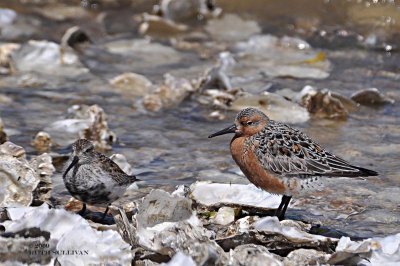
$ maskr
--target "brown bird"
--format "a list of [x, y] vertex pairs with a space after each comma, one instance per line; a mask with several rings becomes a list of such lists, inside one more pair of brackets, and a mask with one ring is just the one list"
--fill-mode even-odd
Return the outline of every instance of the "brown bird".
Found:
[[377, 176], [378, 172], [353, 165], [337, 156], [327, 151], [302, 132], [287, 125], [270, 119], [262, 112], [254, 108], [246, 108], [238, 113], [234, 124], [209, 136], [209, 138], [230, 133], [235, 134], [230, 144], [231, 153], [233, 158], [244, 174], [253, 184], [262, 189], [271, 193], [283, 195], [280, 205], [276, 211], [276, 215], [282, 221], [292, 196], [297, 196], [313, 189], [319, 188], [322, 184], [324, 177], [356, 177]]

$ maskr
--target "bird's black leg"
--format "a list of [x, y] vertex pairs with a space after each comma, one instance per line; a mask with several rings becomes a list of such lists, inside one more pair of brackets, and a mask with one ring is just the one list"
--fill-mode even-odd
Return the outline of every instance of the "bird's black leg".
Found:
[[86, 205], [87, 204], [83, 203], [83, 207], [82, 208], [77, 214], [81, 215], [82, 216], [83, 216], [86, 210]]
[[281, 202], [279, 206], [276, 210], [275, 212], [275, 216], [279, 216], [280, 212], [281, 212], [283, 207], [285, 203], [285, 197], [284, 194], [281, 200]]
[[105, 218], [109, 209], [109, 205], [107, 205], [105, 212], [103, 214], [102, 220], [103, 222]]
[[285, 202], [285, 204], [281, 213], [279, 217], [278, 218], [279, 220], [283, 220], [285, 216], [285, 213], [292, 197], [293, 196], [283, 196], [286, 197]]
[[275, 214], [278, 218], [280, 221], [284, 219], [285, 213], [289, 204], [290, 201], [292, 197], [290, 196], [283, 195], [282, 200], [278, 208], [275, 213]]

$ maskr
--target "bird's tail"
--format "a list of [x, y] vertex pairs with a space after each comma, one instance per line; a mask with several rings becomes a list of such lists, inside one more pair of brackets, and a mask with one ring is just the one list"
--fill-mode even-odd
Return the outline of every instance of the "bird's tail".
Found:
[[139, 179], [134, 175], [132, 175], [128, 177], [132, 178], [131, 179], [132, 183], [134, 182], [143, 181]]
[[359, 170], [358, 175], [358, 176], [362, 177], [363, 175], [363, 177], [372, 176], [378, 176], [379, 174], [378, 172], [368, 169], [360, 167], [355, 167]]

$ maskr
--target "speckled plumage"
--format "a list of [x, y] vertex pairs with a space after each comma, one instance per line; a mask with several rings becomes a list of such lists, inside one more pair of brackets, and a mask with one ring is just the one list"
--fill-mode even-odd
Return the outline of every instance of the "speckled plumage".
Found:
[[79, 139], [72, 145], [73, 149], [73, 153], [66, 165], [67, 166], [64, 173], [63, 178], [66, 187], [72, 196], [81, 201], [90, 205], [107, 206], [114, 201], [121, 197], [124, 193], [127, 187], [137, 179], [133, 176], [130, 176], [123, 172], [117, 164], [107, 157], [100, 153], [96, 152], [92, 143], [85, 139]]
[[282, 218], [292, 195], [298, 195], [321, 186], [324, 177], [362, 177], [379, 175], [374, 171], [355, 166], [327, 151], [301, 131], [282, 123], [271, 120], [262, 112], [254, 108], [246, 108], [239, 112], [235, 120], [235, 124], [210, 136], [212, 137], [228, 133], [236, 133], [231, 142], [231, 152], [233, 158], [247, 178], [257, 186], [271, 193], [284, 195], [282, 203], [278, 210], [283, 211], [279, 216]]

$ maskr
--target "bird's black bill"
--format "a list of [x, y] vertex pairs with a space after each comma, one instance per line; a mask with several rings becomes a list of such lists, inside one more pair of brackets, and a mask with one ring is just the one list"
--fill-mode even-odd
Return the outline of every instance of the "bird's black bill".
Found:
[[231, 125], [231, 126], [224, 129], [208, 136], [208, 138], [212, 138], [217, 136], [231, 133], [235, 133], [237, 128], [236, 129], [236, 125]]
[[76, 156], [75, 155], [71, 163], [68, 167], [63, 175], [64, 178], [70, 170], [76, 165], [77, 162], [78, 164], [79, 158]]

